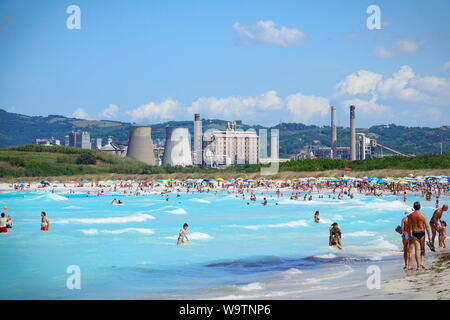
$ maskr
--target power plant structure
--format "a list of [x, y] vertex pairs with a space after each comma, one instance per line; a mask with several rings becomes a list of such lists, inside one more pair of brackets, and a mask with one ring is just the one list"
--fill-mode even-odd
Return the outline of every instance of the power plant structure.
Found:
[[191, 145], [191, 140], [188, 128], [184, 127], [166, 127], [166, 139], [162, 164], [164, 166], [192, 166]]
[[331, 158], [335, 159], [337, 156], [337, 137], [336, 118], [336, 107], [332, 106], [331, 106]]
[[129, 131], [129, 138], [127, 152], [127, 157], [130, 157], [145, 163], [149, 165], [155, 165], [155, 160], [153, 148], [153, 143], [151, 137], [151, 126], [130, 126]]
[[330, 147], [323, 146], [319, 145], [315, 146], [307, 146], [299, 153], [290, 157], [294, 160], [316, 158], [326, 158], [352, 160], [363, 160], [371, 158], [384, 157], [383, 151], [386, 151], [391, 154], [406, 156], [412, 156], [381, 144], [375, 139], [369, 137], [371, 133], [356, 133], [356, 122], [355, 105], [350, 105], [350, 147], [337, 147], [336, 107], [331, 106], [331, 123], [330, 130], [331, 136]]
[[202, 166], [203, 164], [203, 139], [202, 126], [202, 122], [200, 116], [200, 114], [195, 114], [194, 117], [194, 145], [193, 162], [195, 166]]
[[355, 110], [355, 106], [351, 104], [350, 109], [350, 160], [352, 161], [356, 160], [356, 127]]

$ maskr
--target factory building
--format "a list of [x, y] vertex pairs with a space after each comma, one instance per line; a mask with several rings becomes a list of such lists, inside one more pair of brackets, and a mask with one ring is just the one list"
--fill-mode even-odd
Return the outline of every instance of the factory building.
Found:
[[236, 122], [229, 122], [225, 131], [213, 130], [208, 131], [203, 134], [203, 162], [205, 166], [222, 167], [237, 164], [258, 164], [258, 136], [255, 130], [251, 129], [247, 131], [236, 129]]
[[69, 146], [78, 148], [87, 149], [91, 149], [91, 143], [90, 136], [89, 132], [83, 131], [72, 131], [69, 135]]

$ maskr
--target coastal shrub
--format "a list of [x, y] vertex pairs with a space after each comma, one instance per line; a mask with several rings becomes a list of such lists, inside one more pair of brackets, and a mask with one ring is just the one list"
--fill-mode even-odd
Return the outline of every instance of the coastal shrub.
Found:
[[97, 160], [95, 156], [91, 153], [81, 153], [77, 158], [75, 162], [77, 163], [75, 164], [93, 165], [95, 165]]

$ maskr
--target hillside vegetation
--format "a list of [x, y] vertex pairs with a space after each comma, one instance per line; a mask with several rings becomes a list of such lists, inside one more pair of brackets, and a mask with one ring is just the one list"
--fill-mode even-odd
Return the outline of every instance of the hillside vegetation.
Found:
[[[130, 123], [106, 120], [99, 121], [70, 118], [58, 115], [50, 115], [46, 117], [38, 116], [29, 116], [13, 113], [0, 109], [0, 147], [14, 146], [34, 143], [34, 138], [48, 138], [53, 137], [64, 142], [64, 136], [69, 134], [73, 130], [84, 130], [90, 132], [92, 138], [103, 138], [104, 143], [108, 136], [113, 136], [115, 141], [127, 142]], [[443, 153], [450, 153], [450, 127], [444, 126], [439, 128], [417, 127], [405, 127], [392, 124], [390, 125], [379, 125], [368, 128], [358, 128], [357, 132], [363, 132], [376, 139], [382, 144], [407, 154], [435, 154], [440, 153], [441, 142]], [[289, 155], [299, 153], [306, 145], [325, 146], [330, 146], [330, 126], [307, 125], [300, 123], [282, 123], [273, 127], [280, 130], [280, 156], [285, 157]], [[193, 121], [170, 121], [165, 123], [152, 124], [152, 138], [155, 143], [162, 143], [165, 139], [165, 126], [181, 126], [188, 127], [193, 139]], [[210, 129], [225, 129], [227, 121], [215, 119], [202, 119], [203, 131]], [[338, 146], [349, 146], [349, 128], [338, 127]], [[246, 125], [238, 121], [238, 127], [244, 130], [253, 129], [257, 130], [264, 127], [259, 125]]]
[[[130, 158], [122, 158], [100, 151], [58, 146], [23, 145], [25, 146], [11, 147], [0, 149], [0, 177], [27, 177], [88, 175], [105, 174], [162, 174], [185, 173], [199, 174], [228, 173], [258, 173], [263, 165], [246, 165], [232, 166], [225, 169], [186, 167], [168, 167], [150, 166]], [[354, 171], [365, 171], [387, 169], [406, 169], [410, 170], [429, 169], [450, 169], [450, 154], [445, 155], [427, 155], [412, 157], [395, 156], [361, 161], [351, 161], [328, 159], [320, 159], [298, 160], [281, 163], [279, 168], [280, 172], [317, 172], [329, 170], [342, 170], [350, 167]]]

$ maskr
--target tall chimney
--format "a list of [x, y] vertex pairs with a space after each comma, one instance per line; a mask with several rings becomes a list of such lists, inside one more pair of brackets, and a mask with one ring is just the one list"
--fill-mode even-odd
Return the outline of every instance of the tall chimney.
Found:
[[355, 110], [355, 106], [351, 105], [350, 108], [350, 160], [356, 160], [356, 129]]
[[332, 106], [331, 107], [331, 158], [337, 158], [337, 138], [336, 119], [336, 107]]
[[203, 162], [202, 138], [202, 122], [200, 116], [200, 114], [195, 114], [194, 117], [194, 165], [198, 166], [202, 166]]

